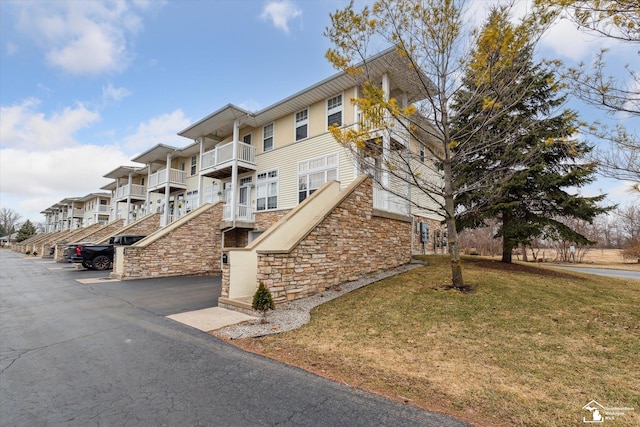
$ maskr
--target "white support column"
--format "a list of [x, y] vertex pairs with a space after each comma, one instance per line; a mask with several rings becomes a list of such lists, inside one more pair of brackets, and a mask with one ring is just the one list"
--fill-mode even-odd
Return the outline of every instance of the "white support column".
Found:
[[[357, 103], [353, 105], [354, 111], [354, 126], [355, 130], [359, 130], [360, 128], [359, 117], [360, 110], [359, 112], [359, 106]], [[358, 177], [360, 174], [360, 167], [363, 165], [355, 164], [354, 167], [354, 177]], [[358, 98], [359, 96], [359, 87], [355, 85], [354, 90], [354, 98]], [[346, 104], [343, 99], [343, 108], [345, 108], [345, 104]]]
[[201, 166], [202, 156], [204, 148], [204, 137], [199, 139], [199, 153], [198, 158], [196, 163], [197, 165], [199, 175], [198, 182], [198, 198], [199, 202], [198, 206], [201, 206], [205, 201], [203, 195], [203, 180], [204, 178], [200, 172], [202, 168]]
[[239, 194], [238, 187], [238, 151], [239, 129], [239, 123], [237, 119], [235, 119], [233, 127], [233, 152], [232, 175], [232, 219], [234, 226], [236, 219], [236, 212], [238, 201]]
[[163, 223], [165, 226], [169, 224], [169, 212], [170, 190], [170, 182], [171, 160], [171, 153], [168, 153], [166, 159], [166, 172], [165, 195], [165, 203], [163, 216], [164, 220]]
[[[390, 138], [389, 131], [384, 131], [382, 136], [383, 140], [382, 155], [381, 163], [382, 175], [382, 185], [385, 191], [389, 186], [389, 174], [387, 164], [389, 158], [390, 150]], [[389, 100], [390, 85], [389, 76], [385, 73], [382, 77], [382, 88], [385, 102]], [[384, 116], [385, 122], [388, 122], [389, 117], [387, 112], [385, 110]]]
[[132, 173], [130, 172], [128, 176], [128, 182], [127, 184], [128, 188], [128, 192], [126, 204], [126, 212], [127, 212], [125, 220], [125, 225], [128, 225], [130, 222], [130, 218], [131, 212], [130, 214], [131, 205], [131, 201], [132, 179]]
[[149, 183], [150, 177], [152, 173], [152, 167], [151, 162], [148, 166], [148, 169], [146, 181], [146, 200], [145, 198], [146, 208], [147, 214], [151, 214], [152, 212], [150, 205], [151, 200], [150, 199], [150, 188]]

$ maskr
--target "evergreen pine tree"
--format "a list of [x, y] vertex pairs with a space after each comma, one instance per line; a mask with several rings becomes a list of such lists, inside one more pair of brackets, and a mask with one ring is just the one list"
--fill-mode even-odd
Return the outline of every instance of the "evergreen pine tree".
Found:
[[252, 309], [262, 312], [263, 316], [262, 322], [266, 324], [266, 318], [268, 310], [275, 310], [275, 304], [270, 291], [266, 288], [262, 282], [260, 282], [259, 286], [253, 298], [252, 305]]
[[34, 225], [29, 221], [31, 220], [26, 220], [25, 222], [17, 232], [16, 241], [19, 242], [23, 241], [31, 237], [36, 234], [36, 229]]
[[[573, 217], [591, 222], [595, 216], [610, 209], [597, 206], [604, 196], [584, 197], [571, 193], [568, 188], [578, 188], [595, 180], [596, 165], [585, 160], [592, 147], [574, 138], [577, 125], [577, 114], [570, 110], [556, 111], [566, 102], [549, 63], [534, 63], [532, 43], [526, 42], [519, 45], [506, 13], [500, 9], [493, 12], [488, 25], [479, 36], [473, 59], [463, 80], [464, 90], [460, 91], [453, 106], [457, 111], [455, 127], [457, 133], [463, 136], [467, 129], [483, 129], [473, 135], [473, 144], [465, 144], [465, 152], [459, 152], [454, 170], [456, 187], [460, 189], [457, 199], [457, 221], [460, 228], [481, 226], [487, 218], [497, 218], [501, 224], [497, 236], [503, 236], [502, 262], [511, 263], [513, 249], [519, 244], [525, 244], [548, 228], [569, 240], [581, 244], [593, 243], [561, 222], [562, 217]], [[506, 45], [520, 50], [513, 66], [500, 68], [492, 66]], [[492, 117], [494, 106], [508, 107], [511, 114]], [[478, 93], [485, 94], [478, 101]], [[509, 89], [497, 91], [497, 87]], [[515, 76], [512, 70], [518, 70]]]

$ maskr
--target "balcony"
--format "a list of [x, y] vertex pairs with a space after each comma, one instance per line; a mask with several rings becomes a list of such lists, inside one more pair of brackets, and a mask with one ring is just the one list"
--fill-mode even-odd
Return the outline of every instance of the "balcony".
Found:
[[[239, 221], [252, 223], [255, 221], [255, 217], [252, 206], [246, 205], [241, 204], [236, 207], [236, 221]], [[223, 221], [232, 221], [233, 208], [233, 204], [225, 204], [223, 207]]]
[[[163, 194], [167, 183], [167, 172], [166, 168], [149, 175], [149, 180], [148, 191], [157, 191]], [[186, 171], [171, 168], [169, 172], [169, 181], [170, 191], [181, 189], [186, 189]]]
[[125, 200], [130, 196], [132, 200], [146, 200], [146, 187], [142, 185], [135, 184], [131, 184], [117, 188], [115, 197], [117, 201], [121, 201]]
[[[212, 150], [203, 153], [201, 157], [201, 174], [205, 176], [221, 179], [230, 176], [233, 163], [233, 146], [234, 142], [230, 142], [221, 146], [217, 146]], [[256, 170], [256, 147], [242, 142], [237, 142], [238, 146], [237, 160], [238, 162], [238, 173], [242, 173]]]
[[380, 126], [386, 126], [386, 129], [391, 139], [399, 143], [405, 147], [409, 147], [409, 140], [410, 136], [407, 128], [408, 124], [407, 120], [389, 119], [388, 125], [383, 124], [382, 117], [380, 124], [375, 120], [370, 120], [364, 117], [364, 113], [358, 113], [358, 122], [361, 128], [370, 130], [373, 136], [371, 137], [380, 136]]
[[374, 187], [373, 190], [374, 202], [373, 200], [374, 209], [404, 215], [410, 215], [411, 209], [409, 201], [391, 192], [378, 188]]

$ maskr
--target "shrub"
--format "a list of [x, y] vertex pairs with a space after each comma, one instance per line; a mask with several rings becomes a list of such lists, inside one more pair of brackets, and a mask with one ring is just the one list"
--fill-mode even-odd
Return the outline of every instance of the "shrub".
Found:
[[37, 250], [36, 252], [35, 250], [32, 254], [33, 256], [37, 256], [38, 254]]
[[31, 255], [31, 251], [28, 250], [28, 252], [27, 250], [25, 254], [27, 255]]
[[275, 310], [275, 304], [270, 291], [266, 288], [262, 282], [260, 282], [259, 286], [253, 298], [252, 305], [252, 309], [259, 311], [263, 313], [262, 323], [267, 323], [267, 311], [271, 310]]

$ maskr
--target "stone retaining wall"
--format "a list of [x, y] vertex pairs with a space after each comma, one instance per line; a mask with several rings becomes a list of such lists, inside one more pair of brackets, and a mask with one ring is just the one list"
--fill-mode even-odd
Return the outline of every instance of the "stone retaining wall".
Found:
[[[114, 267], [117, 262], [122, 262], [122, 269], [116, 272], [115, 266], [111, 276], [115, 278], [126, 279], [202, 274], [220, 274], [221, 244], [221, 232], [219, 226], [222, 219], [222, 202], [193, 211], [190, 215], [158, 231], [132, 246], [118, 248], [124, 255], [121, 260], [114, 260]], [[144, 242], [151, 237], [151, 243]]]
[[373, 193], [371, 180], [367, 179], [348, 196], [288, 253], [263, 253], [258, 250], [258, 265], [257, 282], [263, 282], [270, 290], [276, 302], [280, 303], [312, 295], [338, 284], [357, 279], [362, 276], [376, 271], [395, 267], [409, 262], [411, 258], [411, 244], [412, 224], [409, 217], [404, 220], [385, 218], [373, 214]]

